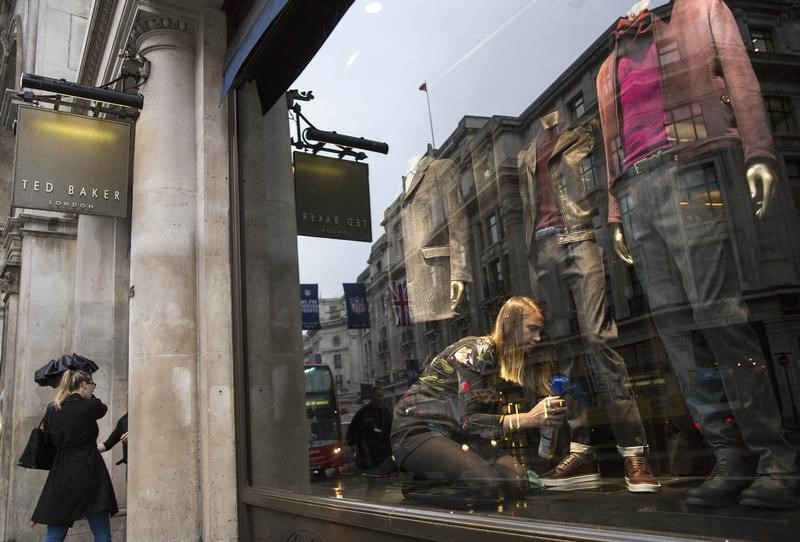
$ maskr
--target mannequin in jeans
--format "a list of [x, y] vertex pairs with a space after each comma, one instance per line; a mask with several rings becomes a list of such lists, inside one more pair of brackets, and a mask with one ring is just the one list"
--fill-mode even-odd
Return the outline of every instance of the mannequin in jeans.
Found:
[[[610, 218], [614, 250], [623, 261], [634, 264], [691, 415], [717, 458], [717, 463], [707, 482], [687, 492], [686, 503], [701, 506], [729, 506], [738, 504], [770, 508], [797, 507], [796, 452], [783, 435], [780, 416], [769, 378], [767, 363], [756, 335], [748, 323], [749, 311], [744, 304], [725, 213], [730, 209], [719, 188], [726, 181], [748, 182], [757, 218], [765, 217], [774, 186], [774, 149], [760, 90], [734, 17], [722, 0], [675, 0], [668, 21], [644, 11], [617, 22], [613, 52], [603, 64], [596, 80], [608, 169]], [[708, 344], [710, 357], [696, 353], [691, 332], [700, 331]], [[749, 459], [758, 459], [755, 474], [748, 467]], [[696, 190], [700, 184], [709, 188], [705, 192]]]
[[[590, 401], [601, 406], [608, 416], [625, 468], [625, 481], [630, 492], [658, 492], [661, 486], [654, 476], [647, 455], [648, 447], [639, 411], [632, 394], [628, 373], [623, 358], [607, 344], [618, 336], [616, 325], [607, 308], [603, 254], [596, 242], [592, 218], [599, 215], [602, 191], [586, 179], [581, 165], [589, 159], [598, 139], [597, 121], [593, 118], [580, 120], [564, 129], [559, 123], [559, 111], [541, 117], [541, 131], [521, 156], [524, 174], [521, 184], [521, 194], [526, 211], [525, 226], [530, 275], [535, 295], [544, 301], [548, 314], [545, 333], [555, 344], [561, 372], [570, 378], [570, 390], [583, 390], [580, 397], [568, 393], [570, 406], [568, 418], [570, 443], [569, 452], [554, 468], [540, 478], [549, 487], [584, 486], [600, 480], [594, 449], [591, 445], [588, 406]], [[580, 341], [569, 340], [570, 293], [574, 301], [580, 334]], [[578, 341], [577, 352], [566, 346]]]

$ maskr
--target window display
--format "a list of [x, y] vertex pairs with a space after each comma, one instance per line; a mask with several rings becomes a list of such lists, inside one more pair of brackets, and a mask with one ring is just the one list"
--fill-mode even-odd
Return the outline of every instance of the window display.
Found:
[[[714, 537], [759, 540], [791, 538], [800, 525], [800, 237], [798, 125], [800, 7], [787, 2], [730, 0], [618, 0], [410, 1], [384, 4], [357, 0], [294, 86], [326, 97], [303, 105], [323, 125], [388, 141], [390, 154], [368, 156], [373, 243], [298, 237], [298, 283], [319, 287], [320, 330], [291, 330], [293, 319], [245, 298], [248, 348], [244, 356], [250, 487], [291, 491], [354, 512], [376, 506], [390, 516], [424, 511], [425, 522], [465, 513], [481, 526], [531, 534], [546, 524], [636, 536]], [[260, 451], [274, 425], [295, 448], [301, 438], [284, 403], [273, 398], [294, 397], [297, 381], [272, 368], [270, 340], [288, 349], [300, 336], [303, 359], [330, 367], [342, 430], [355, 453], [343, 444], [340, 462], [300, 481], [292, 479]], [[244, 292], [269, 288], [269, 230], [284, 227], [258, 204], [276, 189], [250, 166], [241, 180]], [[342, 284], [362, 284], [369, 327], [348, 329]], [[550, 458], [538, 454], [542, 426], [559, 428]], [[264, 318], [287, 321], [285, 336], [267, 338], [261, 333]], [[564, 396], [547, 399], [554, 375], [568, 378]], [[310, 454], [298, 448], [293, 464]]]

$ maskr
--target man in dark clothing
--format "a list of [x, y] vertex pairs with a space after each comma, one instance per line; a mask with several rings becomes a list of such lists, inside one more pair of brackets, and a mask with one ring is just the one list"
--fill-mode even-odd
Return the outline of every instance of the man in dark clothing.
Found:
[[388, 474], [394, 470], [390, 440], [392, 420], [392, 413], [383, 405], [384, 393], [381, 388], [376, 387], [372, 390], [370, 402], [365, 405], [356, 413], [351, 422], [347, 432], [346, 438], [348, 445], [355, 448], [356, 462], [357, 466], [365, 471], [380, 470], [383, 475]]
[[114, 429], [104, 443], [98, 444], [98, 451], [103, 452], [107, 451], [114, 447], [120, 440], [123, 444], [123, 456], [115, 465], [123, 464], [127, 464], [128, 419], [128, 415], [126, 412], [118, 421]]

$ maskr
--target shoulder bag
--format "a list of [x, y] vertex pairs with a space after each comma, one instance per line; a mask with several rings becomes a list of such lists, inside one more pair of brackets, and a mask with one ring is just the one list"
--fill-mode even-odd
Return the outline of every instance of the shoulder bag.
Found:
[[56, 450], [54, 445], [50, 439], [46, 430], [43, 429], [43, 422], [50, 410], [49, 404], [45, 414], [37, 427], [33, 428], [31, 432], [25, 448], [16, 465], [26, 468], [34, 469], [49, 470], [53, 462]]

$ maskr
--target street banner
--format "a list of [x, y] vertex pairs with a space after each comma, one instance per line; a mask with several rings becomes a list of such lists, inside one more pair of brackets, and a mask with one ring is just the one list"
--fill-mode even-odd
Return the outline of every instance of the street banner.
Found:
[[365, 329], [370, 327], [369, 322], [369, 317], [366, 293], [366, 285], [363, 283], [343, 283], [348, 319], [348, 329]]
[[300, 284], [300, 298], [302, 322], [302, 330], [317, 330], [321, 329], [319, 310], [318, 284]]

